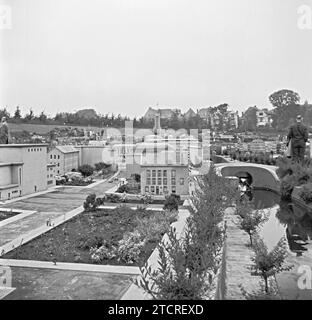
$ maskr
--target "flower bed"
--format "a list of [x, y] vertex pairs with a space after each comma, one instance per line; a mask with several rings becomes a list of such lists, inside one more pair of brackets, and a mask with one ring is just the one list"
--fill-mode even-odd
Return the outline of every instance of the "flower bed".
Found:
[[21, 212], [10, 211], [12, 210], [4, 211], [0, 210], [0, 221], [4, 221], [5, 220], [13, 217], [14, 216], [18, 215]]
[[176, 214], [158, 211], [138, 210], [132, 210], [126, 207], [120, 207], [112, 210], [104, 209], [91, 212], [84, 212], [26, 244], [4, 255], [3, 258], [8, 259], [14, 259], [48, 261], [87, 263], [93, 263], [117, 265], [139, 265], [145, 262], [155, 248], [165, 232], [169, 229], [170, 225], [176, 218]]

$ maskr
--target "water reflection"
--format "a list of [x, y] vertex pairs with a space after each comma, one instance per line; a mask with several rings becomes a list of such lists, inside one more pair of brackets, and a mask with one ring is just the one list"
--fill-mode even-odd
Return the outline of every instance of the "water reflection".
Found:
[[[276, 240], [276, 238], [285, 235], [287, 239], [290, 251], [294, 252], [297, 256], [301, 256], [304, 252], [308, 251], [307, 245], [311, 243], [312, 235], [312, 210], [310, 211], [294, 203], [285, 201], [281, 201], [279, 196], [272, 192], [259, 190], [255, 190], [253, 197], [256, 209], [267, 209], [271, 211], [275, 208], [276, 213], [271, 212], [271, 216], [267, 223], [263, 226], [262, 235], [265, 241], [271, 247]], [[283, 227], [281, 232], [281, 226]]]

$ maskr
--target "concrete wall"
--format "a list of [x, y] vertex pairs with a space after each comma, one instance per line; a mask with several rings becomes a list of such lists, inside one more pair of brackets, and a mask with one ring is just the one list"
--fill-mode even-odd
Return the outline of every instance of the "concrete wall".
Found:
[[75, 148], [79, 150], [79, 165], [89, 164], [89, 165], [93, 166], [97, 163], [102, 162], [109, 163], [113, 163], [113, 153], [111, 152], [111, 148], [108, 146], [75, 146]]
[[36, 147], [32, 148], [22, 148], [22, 161], [24, 164], [22, 170], [22, 189], [23, 195], [32, 193], [42, 191], [47, 189], [47, 178], [46, 174], [47, 170], [46, 168], [47, 164], [47, 147]]
[[[5, 163], [20, 162], [24, 164], [21, 166], [14, 166], [10, 168], [11, 174], [11, 184], [18, 184], [19, 186], [13, 190], [2, 190], [2, 199], [11, 198], [17, 196], [30, 194], [36, 192], [42, 191], [47, 189], [47, 145], [2, 145], [0, 148], [0, 162]], [[7, 181], [7, 170], [6, 172], [5, 178]]]

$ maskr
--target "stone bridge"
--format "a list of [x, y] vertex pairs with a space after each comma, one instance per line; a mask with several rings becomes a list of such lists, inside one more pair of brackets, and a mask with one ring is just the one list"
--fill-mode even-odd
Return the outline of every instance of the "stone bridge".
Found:
[[252, 163], [236, 162], [231, 162], [227, 163], [223, 163], [215, 164], [216, 170], [224, 176], [228, 176], [245, 177], [249, 179], [252, 183], [255, 188], [268, 189], [273, 190], [279, 192], [279, 179], [276, 173], [277, 167], [273, 166], [257, 164]]

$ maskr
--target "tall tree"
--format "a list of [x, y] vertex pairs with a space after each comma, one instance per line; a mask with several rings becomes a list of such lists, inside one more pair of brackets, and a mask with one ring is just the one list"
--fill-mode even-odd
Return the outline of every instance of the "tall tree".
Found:
[[21, 119], [21, 112], [19, 106], [17, 106], [14, 114], [14, 119]]
[[39, 116], [40, 123], [41, 122], [46, 122], [47, 118], [47, 116], [44, 112], [43, 110]]
[[258, 109], [255, 105], [254, 107], [249, 107], [246, 111], [243, 116], [244, 119], [243, 124], [243, 130], [247, 130], [254, 131], [257, 127], [257, 117], [256, 112], [257, 114]]
[[4, 109], [0, 109], [0, 120], [2, 117], [6, 117], [7, 119], [10, 118], [10, 115], [6, 108], [2, 108]]
[[285, 89], [281, 89], [283, 90], [280, 90], [271, 94], [269, 98], [270, 101], [273, 106], [273, 107], [280, 108], [286, 106], [299, 104], [300, 100], [300, 98], [299, 94], [291, 90]]
[[25, 115], [25, 119], [29, 121], [33, 119], [34, 119], [34, 113], [32, 109], [30, 109], [28, 114]]

